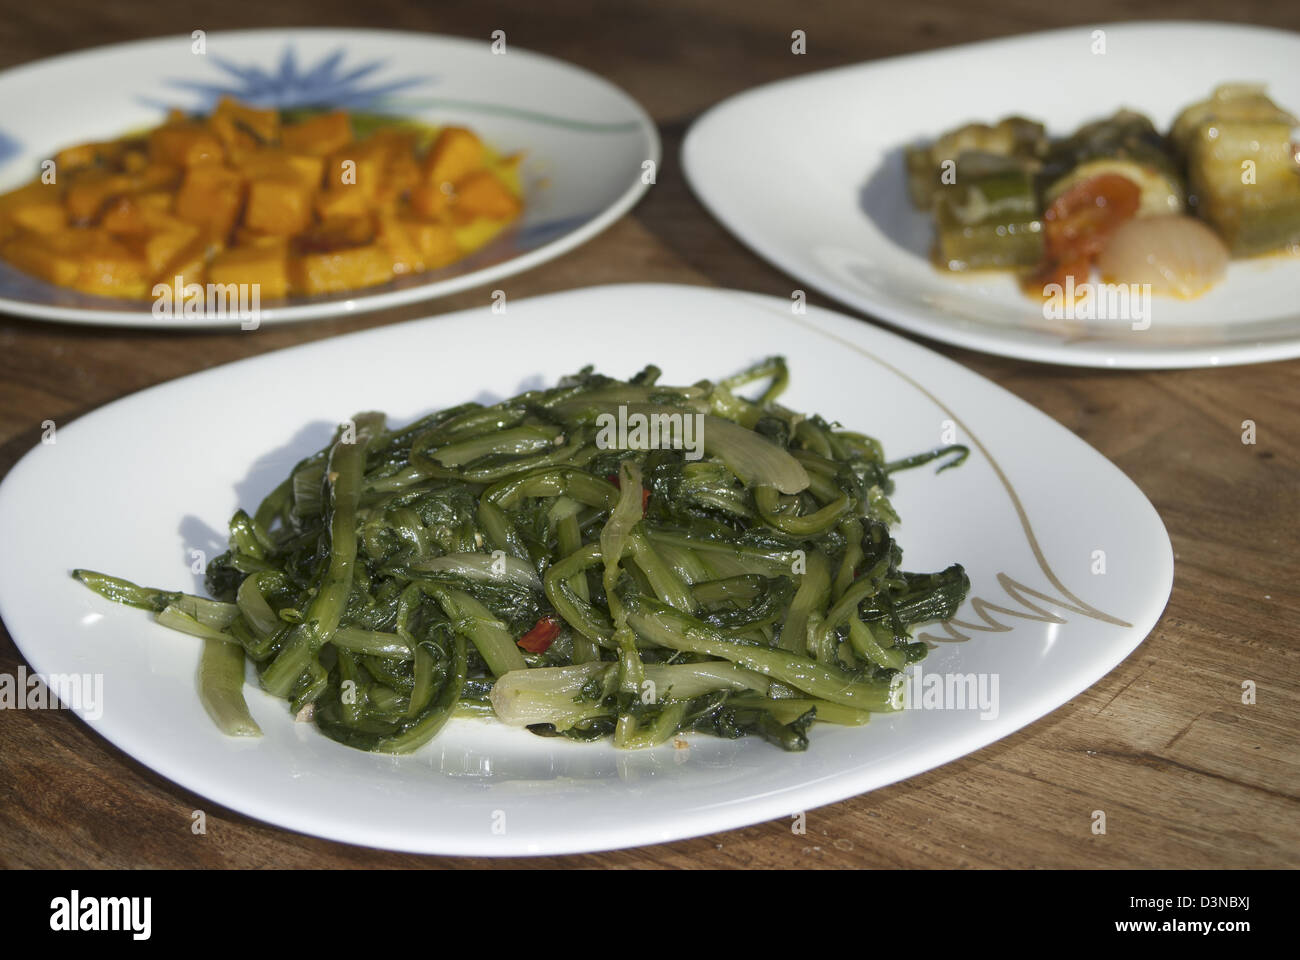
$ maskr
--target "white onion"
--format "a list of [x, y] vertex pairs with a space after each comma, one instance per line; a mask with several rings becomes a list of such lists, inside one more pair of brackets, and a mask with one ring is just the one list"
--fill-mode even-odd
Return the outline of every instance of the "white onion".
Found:
[[508, 725], [520, 727], [539, 723], [552, 723], [558, 731], [568, 729], [581, 720], [606, 712], [607, 708], [598, 702], [584, 701], [580, 696], [584, 687], [617, 666], [609, 662], [594, 661], [565, 667], [546, 667], [510, 670], [500, 676], [493, 685], [489, 698], [498, 719]]
[[1152, 293], [1168, 295], [1188, 299], [1200, 296], [1223, 277], [1229, 258], [1228, 248], [1212, 229], [1200, 221], [1188, 216], [1172, 215], [1129, 220], [1118, 228], [1096, 262], [1104, 282], [1119, 284], [1150, 284]]
[[770, 486], [785, 494], [796, 494], [809, 486], [810, 480], [803, 466], [784, 449], [760, 434], [724, 418], [705, 415], [702, 431], [704, 452], [720, 459], [747, 487]]

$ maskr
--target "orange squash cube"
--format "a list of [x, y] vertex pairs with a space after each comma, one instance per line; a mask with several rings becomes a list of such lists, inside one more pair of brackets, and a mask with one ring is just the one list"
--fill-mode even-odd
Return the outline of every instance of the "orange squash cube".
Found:
[[174, 166], [187, 167], [202, 163], [220, 163], [225, 156], [221, 141], [201, 123], [190, 121], [182, 121], [161, 126], [150, 133], [148, 141], [149, 157], [155, 163]]
[[521, 202], [505, 183], [488, 170], [471, 174], [457, 183], [453, 206], [458, 221], [465, 222], [480, 217], [497, 220], [511, 219], [520, 212]]
[[119, 196], [109, 201], [100, 216], [100, 225], [110, 233], [120, 236], [134, 236], [145, 235], [161, 230], [174, 228], [184, 222], [170, 215], [171, 195], [165, 192], [151, 192]]
[[146, 221], [155, 226], [157, 222], [175, 221], [171, 214], [174, 197], [172, 191], [161, 190], [132, 194], [133, 198], [139, 206]]
[[371, 243], [375, 236], [375, 225], [372, 217], [367, 216], [337, 216], [324, 219], [312, 226], [295, 239], [295, 246], [298, 251], [304, 253], [324, 253], [346, 248], [365, 246]]
[[57, 199], [61, 197], [63, 192], [63, 186], [62, 182], [46, 184], [37, 180], [24, 185], [7, 193], [0, 195], [0, 217], [3, 217], [24, 206], [31, 204], [44, 204], [52, 198]]
[[365, 246], [323, 253], [310, 253], [294, 258], [291, 265], [293, 286], [295, 290], [308, 295], [339, 292], [385, 283], [393, 277], [393, 263], [381, 245], [373, 244]]
[[367, 197], [357, 186], [339, 186], [320, 192], [315, 198], [314, 207], [318, 215], [323, 219], [339, 217], [364, 217], [370, 209], [370, 202]]
[[485, 148], [477, 136], [469, 130], [459, 127], [446, 127], [440, 132], [425, 158], [421, 170], [426, 184], [438, 186], [444, 183], [456, 183], [473, 172], [483, 167], [486, 159]]
[[188, 169], [175, 203], [175, 214], [184, 221], [199, 226], [224, 242], [238, 219], [244, 198], [244, 186], [242, 178], [236, 172], [215, 164], [201, 164]]
[[432, 270], [448, 265], [458, 259], [463, 253], [456, 241], [453, 230], [445, 224], [414, 221], [405, 221], [404, 225], [418, 253], [421, 264], [419, 269]]
[[376, 209], [393, 210], [401, 198], [421, 182], [420, 165], [416, 155], [417, 136], [412, 131], [400, 130], [379, 130], [366, 141], [384, 145], [385, 164], [377, 186], [373, 193], [373, 198]]
[[228, 149], [247, 149], [274, 144], [279, 140], [281, 127], [279, 111], [272, 109], [261, 109], [244, 105], [229, 97], [223, 97], [208, 122], [213, 132]]
[[383, 214], [376, 217], [376, 240], [388, 254], [394, 274], [417, 272], [425, 269], [423, 259], [404, 223], [392, 215]]
[[18, 230], [13, 221], [14, 216], [23, 208], [30, 205], [43, 206], [51, 202], [60, 203], [63, 193], [62, 184], [44, 184], [39, 181], [35, 181], [0, 196], [0, 240], [10, 239]]
[[145, 202], [151, 195], [138, 195], [136, 199], [139, 203], [141, 219], [145, 222], [150, 232], [171, 231], [193, 231], [196, 236], [200, 229], [176, 216], [169, 209], [160, 209], [154, 206], [152, 202]]
[[126, 176], [97, 170], [87, 170], [75, 177], [67, 188], [64, 198], [70, 219], [75, 222], [88, 223], [96, 221], [106, 204], [113, 198], [129, 192], [132, 186], [130, 179]]
[[26, 205], [15, 210], [11, 216], [12, 223], [16, 226], [35, 233], [46, 234], [59, 232], [67, 226], [68, 217], [65, 208], [54, 199], [44, 203]]
[[259, 298], [279, 298], [289, 295], [289, 259], [287, 247], [283, 245], [265, 245], [228, 250], [218, 254], [209, 262], [207, 274], [208, 282], [214, 284], [243, 284], [257, 288]]
[[418, 217], [430, 220], [439, 220], [445, 217], [450, 209], [452, 196], [450, 191], [441, 184], [419, 183], [411, 189], [409, 203], [411, 212]]
[[415, 131], [407, 129], [380, 129], [371, 134], [365, 142], [381, 146], [390, 160], [404, 158], [415, 160], [415, 152], [419, 137]]
[[148, 233], [150, 228], [144, 218], [142, 205], [132, 196], [121, 196], [110, 201], [103, 211], [100, 220], [101, 226], [111, 234], [120, 235], [138, 235]]
[[11, 241], [4, 248], [4, 256], [23, 269], [49, 282], [95, 294], [110, 296], [143, 298], [148, 292], [144, 260], [103, 231], [86, 229], [67, 229], [61, 232]]
[[179, 187], [185, 172], [185, 168], [171, 165], [150, 162], [139, 169], [126, 175], [132, 191], [137, 192], [175, 191]]
[[232, 248], [253, 247], [272, 247], [288, 251], [290, 238], [285, 236], [263, 234], [245, 227], [237, 227], [233, 237]]
[[78, 237], [71, 230], [62, 235], [57, 234], [34, 238], [28, 236], [6, 242], [1, 250], [4, 257], [26, 272], [53, 284], [68, 287], [75, 286], [80, 273], [79, 251], [72, 248], [67, 239]]
[[312, 222], [312, 193], [294, 180], [254, 180], [249, 184], [247, 202], [243, 223], [250, 229], [265, 234], [289, 236], [300, 232]]
[[331, 190], [341, 188], [357, 188], [369, 199], [375, 196], [384, 180], [393, 146], [389, 139], [373, 137], [351, 144], [331, 155], [326, 167], [325, 188]]
[[198, 243], [200, 232], [197, 227], [181, 224], [177, 228], [156, 231], [145, 240], [143, 253], [150, 276], [155, 278], [165, 275], [168, 266], [182, 259], [182, 255], [190, 246], [201, 247]]
[[152, 166], [162, 166], [153, 164], [150, 160], [146, 150], [129, 150], [121, 155], [120, 164], [124, 172], [132, 175], [141, 173]]
[[165, 263], [162, 269], [152, 276], [153, 284], [164, 283], [172, 286], [179, 284], [181, 288], [192, 283], [203, 284], [206, 280], [206, 268], [208, 260], [208, 248], [201, 234], [179, 249], [173, 257]]
[[43, 242], [34, 241], [30, 238], [8, 241], [3, 248], [3, 256], [24, 271], [53, 284], [68, 287], [75, 287], [80, 273], [78, 254], [60, 250]]
[[98, 166], [106, 166], [116, 161], [123, 152], [124, 148], [120, 142], [94, 142], [67, 147], [56, 152], [54, 157], [56, 173], [61, 176], [86, 167]]
[[391, 208], [398, 206], [403, 198], [419, 187], [421, 183], [418, 165], [414, 159], [404, 157], [391, 161], [375, 196], [376, 206]]
[[353, 141], [350, 117], [344, 112], [332, 112], [312, 117], [296, 124], [284, 126], [281, 131], [281, 144], [287, 152], [326, 157]]
[[320, 188], [325, 162], [323, 158], [304, 154], [294, 154], [276, 149], [269, 148], [253, 152], [237, 154], [231, 157], [232, 164], [249, 180], [273, 179], [293, 180], [309, 191], [315, 191]]

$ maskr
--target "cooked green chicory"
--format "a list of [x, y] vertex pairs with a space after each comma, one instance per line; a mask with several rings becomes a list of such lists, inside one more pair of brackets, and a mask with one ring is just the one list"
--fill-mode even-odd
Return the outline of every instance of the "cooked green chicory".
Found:
[[[789, 378], [783, 358], [771, 358], [731, 378], [682, 386], [663, 386], [653, 365], [625, 383], [585, 369], [552, 389], [533, 390], [492, 405], [471, 403], [434, 413], [404, 427], [388, 428], [382, 415], [363, 412], [339, 428], [331, 445], [300, 462], [251, 515], [241, 509], [230, 521], [230, 546], [205, 571], [209, 598], [143, 587], [99, 572], [76, 570], [78, 580], [111, 600], [152, 610], [163, 624], [203, 639], [199, 694], [213, 720], [229, 735], [259, 735], [243, 693], [247, 660], [263, 688], [336, 741], [366, 750], [406, 753], [429, 741], [454, 716], [490, 716], [541, 735], [587, 740], [611, 737], [619, 748], [649, 747], [688, 732], [760, 736], [788, 750], [803, 749], [814, 721], [853, 725], [900, 706], [901, 672], [927, 652], [909, 633], [915, 623], [951, 617], [970, 587], [961, 565], [931, 574], [906, 573], [893, 535], [892, 473], [942, 458], [941, 471], [964, 460], [967, 450], [955, 445], [889, 463], [876, 440], [776, 403]], [[767, 386], [755, 401], [737, 391], [760, 380]]]

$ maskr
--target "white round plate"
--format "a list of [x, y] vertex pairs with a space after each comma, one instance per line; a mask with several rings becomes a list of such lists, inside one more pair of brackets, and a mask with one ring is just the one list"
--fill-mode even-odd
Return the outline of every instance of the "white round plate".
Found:
[[[387, 284], [346, 294], [288, 298], [261, 304], [260, 323], [298, 321], [387, 308], [443, 296], [526, 270], [569, 251], [609, 226], [633, 206], [646, 189], [642, 164], [659, 161], [660, 145], [654, 123], [636, 102], [609, 82], [562, 61], [507, 45], [495, 54], [491, 38], [475, 40], [397, 31], [342, 29], [277, 29], [208, 34], [202, 55], [188, 36], [134, 42], [56, 57], [0, 73], [0, 192], [19, 186], [39, 174], [41, 162], [63, 147], [88, 140], [115, 138], [160, 123], [169, 107], [207, 113], [224, 94], [261, 106], [287, 107], [318, 105], [385, 114], [431, 123], [468, 125], [501, 153], [524, 153], [521, 172], [526, 204], [522, 218], [482, 249], [447, 268], [401, 277]], [[0, 260], [0, 311], [62, 322], [166, 328], [239, 326], [238, 318], [155, 318], [150, 304], [90, 295], [45, 283]]]
[[1052, 319], [1004, 273], [958, 276], [933, 267], [928, 255], [932, 239], [931, 218], [908, 202], [902, 148], [968, 122], [1018, 114], [1042, 121], [1055, 136], [1126, 106], [1144, 112], [1163, 131], [1180, 110], [1228, 81], [1263, 83], [1281, 106], [1300, 112], [1300, 34], [1217, 23], [1141, 23], [1072, 28], [889, 59], [822, 72], [746, 91], [709, 110], [692, 126], [681, 150], [686, 176], [704, 205], [746, 244], [784, 271], [863, 312], [921, 335], [974, 350], [1031, 360], [1092, 367], [1168, 368], [1256, 362], [1300, 356], [1300, 256], [1280, 256], [1233, 262], [1223, 283], [1193, 302], [1153, 296], [1148, 310], [1106, 309], [1112, 320]]
[[[293, 830], [376, 847], [459, 855], [557, 854], [649, 844], [739, 827], [823, 805], [917, 774], [989, 744], [1053, 710], [1098, 680], [1138, 646], [1161, 614], [1172, 585], [1172, 548], [1155, 509], [1118, 469], [1060, 425], [978, 375], [908, 340], [837, 313], [816, 309], [797, 316], [781, 299], [693, 287], [638, 285], [600, 287], [512, 302], [503, 316], [484, 308], [328, 339], [205, 371], [122, 399], [65, 426], [25, 456], [0, 486], [0, 614], [31, 667], [43, 674], [102, 674], [102, 703], [77, 709], [97, 732], [158, 773], [222, 805]], [[227, 520], [239, 505], [254, 505], [307, 453], [327, 443], [335, 425], [360, 410], [385, 409], [393, 423], [470, 399], [499, 398], [548, 383], [588, 363], [622, 378], [655, 361], [676, 384], [726, 375], [777, 351], [787, 356], [793, 381], [782, 402], [879, 436], [891, 457], [929, 449], [949, 430], [973, 451], [964, 466], [937, 475], [931, 466], [898, 474], [895, 502], [907, 569], [936, 570], [961, 561], [974, 585], [954, 624], [919, 630], [936, 643], [923, 674], [971, 678], [997, 700], [986, 709], [913, 709], [875, 717], [863, 728], [815, 726], [806, 753], [786, 753], [762, 741], [690, 737], [689, 748], [620, 752], [608, 744], [545, 739], [483, 719], [454, 719], [434, 742], [407, 758], [379, 756], [344, 747], [291, 718], [283, 702], [248, 686], [250, 709], [266, 734], [259, 740], [227, 739], [214, 728], [195, 695], [198, 641], [155, 624], [149, 614], [100, 599], [68, 575], [83, 566], [166, 588], [198, 589], [191, 551], [220, 552]]]

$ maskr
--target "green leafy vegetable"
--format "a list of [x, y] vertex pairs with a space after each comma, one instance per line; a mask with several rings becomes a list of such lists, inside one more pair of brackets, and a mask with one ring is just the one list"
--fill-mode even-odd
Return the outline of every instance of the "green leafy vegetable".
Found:
[[[148, 588], [92, 571], [74, 571], [79, 581], [110, 600], [152, 611], [164, 625], [203, 639], [199, 695], [218, 726], [229, 735], [258, 735], [242, 692], [246, 663], [253, 663], [261, 686], [331, 738], [361, 749], [401, 754], [429, 742], [453, 716], [490, 716], [541, 735], [587, 740], [611, 737], [620, 748], [650, 747], [685, 733], [761, 737], [787, 750], [803, 750], [814, 723], [853, 725], [900, 706], [901, 671], [925, 652], [909, 635], [913, 624], [952, 616], [970, 587], [960, 565], [929, 575], [903, 571], [888, 498], [896, 471], [945, 458], [941, 471], [961, 463], [968, 451], [954, 446], [888, 462], [877, 441], [777, 404], [789, 378], [784, 360], [776, 356], [727, 379], [681, 387], [661, 385], [652, 366], [625, 383], [585, 369], [549, 390], [534, 390], [490, 406], [469, 403], [390, 430], [380, 414], [362, 413], [340, 428], [330, 446], [300, 462], [252, 515], [240, 510], [230, 523], [230, 550], [210, 563], [205, 580], [214, 599]], [[766, 385], [755, 401], [738, 392], [758, 380]]]

